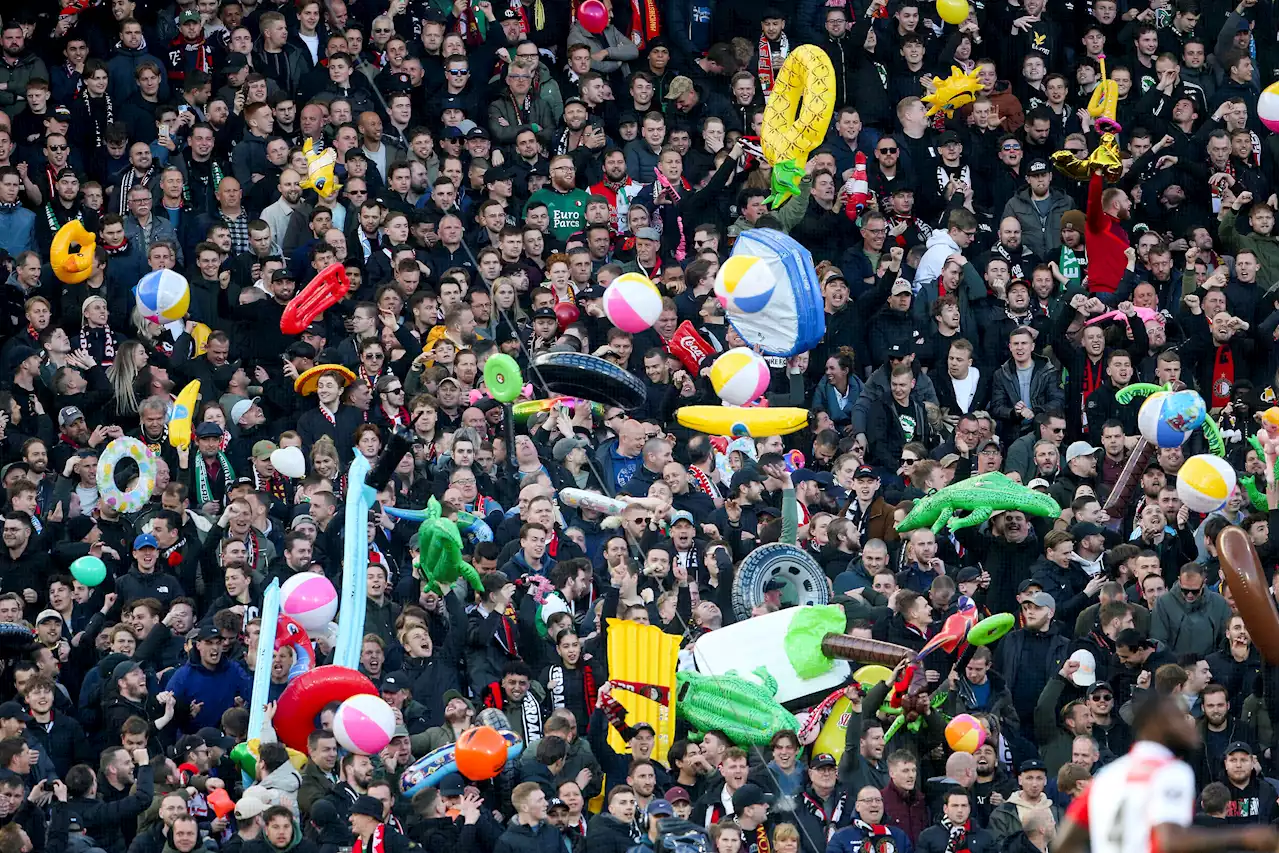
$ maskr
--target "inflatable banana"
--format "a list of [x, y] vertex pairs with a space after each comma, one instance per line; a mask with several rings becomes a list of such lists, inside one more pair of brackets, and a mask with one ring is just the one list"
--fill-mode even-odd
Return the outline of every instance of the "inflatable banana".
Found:
[[331, 149], [318, 150], [318, 143], [309, 137], [304, 143], [303, 150], [308, 163], [308, 174], [300, 184], [303, 189], [313, 189], [320, 195], [329, 199], [339, 191], [340, 185], [335, 176], [336, 153]]
[[[80, 220], [73, 219], [59, 228], [51, 244], [49, 255], [50, 265], [57, 279], [68, 284], [78, 284], [89, 278], [92, 273], [94, 255], [96, 248], [96, 237], [86, 230]], [[71, 245], [77, 245], [77, 251], [71, 252]]]
[[204, 323], [196, 322], [193, 327], [190, 333], [194, 344], [194, 353], [197, 357], [204, 354], [207, 350], [207, 341], [213, 330]]
[[761, 145], [765, 160], [775, 165], [792, 159], [803, 165], [811, 151], [819, 146], [827, 135], [835, 104], [834, 70], [828, 55], [815, 45], [803, 45], [790, 52], [778, 73], [764, 113], [761, 134]]
[[805, 428], [808, 422], [808, 410], [801, 408], [744, 408], [704, 405], [682, 407], [676, 411], [677, 422], [686, 428], [713, 435], [743, 435], [754, 437], [791, 434]]
[[1117, 119], [1118, 91], [1118, 84], [1108, 78], [1106, 68], [1105, 55], [1099, 54], [1101, 80], [1092, 93], [1087, 106], [1088, 113], [1095, 121], [1095, 128], [1100, 132], [1107, 130], [1115, 132], [1121, 129]]
[[931, 116], [941, 110], [949, 119], [955, 110], [974, 101], [983, 88], [977, 77], [977, 67], [968, 73], [961, 71], [958, 67], [952, 66], [949, 78], [933, 77], [935, 90], [920, 99], [928, 106], [927, 115]]
[[[676, 669], [681, 637], [663, 632], [660, 628], [617, 619], [609, 619], [607, 653], [610, 681], [613, 687], [610, 697], [625, 709], [627, 722], [631, 727], [643, 722], [652, 726], [655, 732], [654, 759], [665, 763], [670, 746], [675, 739], [677, 690]], [[615, 727], [609, 726], [608, 742], [618, 754], [630, 751]]]
[[200, 389], [200, 380], [192, 380], [183, 389], [175, 400], [168, 424], [168, 439], [171, 446], [179, 449], [190, 446], [192, 435], [192, 419]]

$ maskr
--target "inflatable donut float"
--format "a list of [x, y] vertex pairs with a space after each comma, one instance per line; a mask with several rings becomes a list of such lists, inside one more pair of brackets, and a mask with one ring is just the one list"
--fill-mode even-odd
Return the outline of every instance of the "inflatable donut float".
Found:
[[[142, 508], [150, 498], [154, 490], [157, 467], [155, 455], [140, 440], [130, 437], [120, 437], [109, 443], [100, 457], [97, 472], [98, 493], [105, 504], [121, 513], [132, 513]], [[133, 487], [127, 491], [120, 490], [114, 479], [117, 463], [126, 458], [133, 460], [138, 465], [139, 475]]]
[[520, 397], [524, 383], [519, 366], [515, 360], [508, 355], [499, 353], [491, 356], [485, 362], [483, 373], [485, 387], [493, 399], [504, 404], [512, 403]]
[[[49, 256], [50, 265], [56, 277], [65, 284], [80, 284], [91, 276], [93, 267], [93, 259], [96, 249], [96, 237], [84, 228], [79, 219], [73, 219], [59, 228], [55, 235], [50, 247]], [[73, 245], [77, 247], [76, 251], [70, 250]]]
[[637, 409], [644, 405], [646, 397], [645, 386], [640, 379], [618, 365], [599, 357], [578, 353], [556, 352], [541, 354], [534, 359], [532, 372], [552, 394], [568, 396], [621, 407], [628, 410]]
[[274, 726], [279, 740], [288, 747], [306, 753], [307, 739], [315, 727], [315, 721], [321, 710], [331, 702], [340, 702], [356, 694], [379, 695], [370, 678], [355, 670], [333, 664], [314, 668], [291, 680], [278, 700]]
[[830, 59], [822, 49], [813, 45], [803, 45], [790, 52], [778, 73], [764, 112], [761, 133], [762, 154], [769, 163], [776, 164], [791, 160], [803, 165], [809, 153], [822, 143], [829, 128], [835, 105], [835, 73]]
[[[400, 777], [400, 789], [404, 796], [411, 797], [425, 788], [437, 785], [445, 776], [459, 772], [456, 760], [456, 743], [450, 743], [431, 751], [408, 767]], [[507, 760], [511, 761], [520, 756], [524, 749], [524, 744], [517, 735], [510, 731], [503, 730], [499, 732], [507, 743]]]

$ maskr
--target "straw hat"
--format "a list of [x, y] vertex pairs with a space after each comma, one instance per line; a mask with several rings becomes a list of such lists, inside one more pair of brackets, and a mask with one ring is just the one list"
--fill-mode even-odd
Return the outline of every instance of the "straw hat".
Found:
[[333, 364], [320, 364], [309, 369], [299, 375], [294, 384], [295, 392], [303, 396], [309, 396], [315, 393], [317, 384], [320, 376], [326, 373], [334, 373], [345, 387], [355, 381], [356, 377], [352, 371], [343, 365]]

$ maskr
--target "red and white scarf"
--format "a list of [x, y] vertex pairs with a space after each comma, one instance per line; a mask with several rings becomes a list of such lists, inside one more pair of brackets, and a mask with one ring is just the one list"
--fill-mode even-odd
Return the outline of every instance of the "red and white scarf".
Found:
[[643, 50], [650, 40], [660, 35], [661, 29], [660, 16], [654, 0], [631, 0], [632, 14], [632, 30], [629, 37], [637, 47]]
[[366, 839], [362, 838], [357, 839], [355, 844], [352, 849], [353, 853], [384, 853], [385, 847], [385, 824], [379, 824], [374, 830], [370, 837], [366, 847]]
[[779, 38], [776, 52], [767, 38], [762, 34], [758, 44], [758, 68], [757, 75], [761, 85], [761, 90], [766, 97], [770, 94], [777, 74], [789, 53], [789, 40], [784, 32]]

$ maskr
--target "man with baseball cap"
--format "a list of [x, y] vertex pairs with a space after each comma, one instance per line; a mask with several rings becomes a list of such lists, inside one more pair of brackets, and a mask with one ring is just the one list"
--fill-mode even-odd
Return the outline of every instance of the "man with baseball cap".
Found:
[[121, 602], [131, 602], [147, 598], [154, 598], [166, 607], [176, 598], [185, 594], [180, 583], [175, 576], [163, 570], [159, 563], [159, 546], [157, 538], [149, 533], [140, 533], [133, 540], [133, 556], [134, 564], [125, 575], [116, 579], [116, 591]]
[[1040, 695], [1049, 680], [1060, 668], [1070, 653], [1069, 640], [1051, 629], [1056, 606], [1053, 596], [1041, 590], [1023, 599], [1020, 609], [1023, 627], [1008, 634], [997, 647], [996, 670], [1006, 676], [1014, 707], [1018, 713], [1024, 735], [1035, 742], [1034, 722], [1034, 710]]

